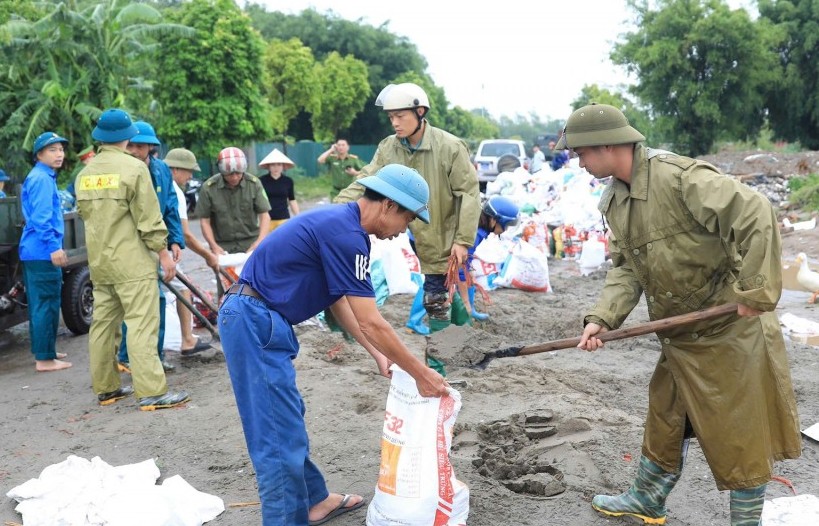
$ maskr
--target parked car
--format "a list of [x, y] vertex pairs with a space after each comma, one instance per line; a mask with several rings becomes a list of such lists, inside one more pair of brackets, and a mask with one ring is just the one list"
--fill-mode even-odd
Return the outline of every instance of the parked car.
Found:
[[482, 188], [485, 187], [486, 182], [494, 181], [500, 171], [498, 167], [498, 160], [504, 156], [513, 156], [519, 160], [521, 166], [528, 170], [529, 163], [529, 159], [526, 154], [525, 141], [508, 139], [493, 139], [491, 140], [482, 140], [478, 147], [474, 159], [474, 164], [477, 172], [478, 180]]

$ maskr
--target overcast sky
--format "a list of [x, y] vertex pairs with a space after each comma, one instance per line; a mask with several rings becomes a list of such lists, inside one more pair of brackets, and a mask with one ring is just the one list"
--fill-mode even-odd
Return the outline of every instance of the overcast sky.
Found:
[[[614, 66], [608, 58], [613, 45], [622, 34], [631, 30], [633, 17], [624, 0], [571, 0], [564, 2], [525, 0], [505, 0], [494, 2], [467, 2], [460, 0], [412, 0], [405, 2], [362, 0], [254, 0], [267, 6], [268, 10], [296, 14], [311, 7], [323, 14], [330, 10], [344, 19], [359, 20], [377, 27], [388, 20], [390, 33], [407, 37], [427, 60], [429, 73], [437, 85], [443, 87], [450, 103], [468, 109], [485, 107], [493, 117], [537, 114], [544, 122], [550, 118], [566, 118], [571, 111], [570, 103], [579, 95], [583, 85], [592, 84], [614, 90], [630, 82], [623, 68]], [[748, 4], [742, 0], [730, 0], [729, 5]]]

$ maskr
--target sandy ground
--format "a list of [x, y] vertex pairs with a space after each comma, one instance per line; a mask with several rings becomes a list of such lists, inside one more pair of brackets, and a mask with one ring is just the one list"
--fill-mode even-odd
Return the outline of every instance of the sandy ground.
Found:
[[[483, 371], [452, 367], [448, 377], [467, 382], [460, 387], [464, 404], [457, 423], [451, 457], [458, 477], [471, 486], [469, 525], [617, 525], [628, 521], [604, 518], [593, 511], [589, 503], [595, 493], [624, 491], [633, 477], [639, 455], [649, 379], [660, 349], [653, 335], [610, 343], [597, 354], [571, 349], [524, 357], [496, 359]], [[258, 500], [253, 468], [249, 460], [223, 357], [217, 350], [186, 358], [169, 353], [178, 370], [168, 376], [170, 387], [189, 389], [193, 400], [183, 408], [140, 413], [132, 397], [107, 408], [97, 405], [88, 373], [87, 338], [61, 331], [57, 346], [68, 354], [75, 367], [63, 372], [35, 373], [29, 349], [26, 324], [0, 334], [2, 454], [0, 481], [4, 493], [72, 454], [87, 458], [98, 456], [114, 466], [155, 458], [164, 478], [179, 474], [199, 490], [222, 497], [229, 509], [209, 524], [237, 526], [261, 524], [258, 506], [229, 506]], [[363, 350], [314, 325], [297, 328], [302, 347], [296, 363], [299, 385], [305, 399], [314, 460], [323, 469], [332, 491], [359, 493], [371, 498], [378, 475], [381, 428], [389, 381], [377, 375], [375, 365]], [[553, 294], [538, 294], [509, 289], [492, 291], [491, 319], [479, 327], [508, 345], [579, 336], [583, 311], [594, 302], [602, 283], [602, 272], [581, 278], [574, 261], [550, 261]], [[668, 500], [670, 526], [728, 525], [728, 493], [717, 491], [700, 449], [694, 443], [682, 479]], [[819, 421], [819, 348], [789, 342], [788, 347], [802, 428]], [[799, 493], [819, 494], [819, 444], [806, 438], [802, 458], [777, 464], [776, 473], [792, 481]], [[422, 357], [427, 340], [403, 329], [412, 297], [392, 296], [381, 310], [413, 352]], [[785, 257], [808, 251], [814, 268], [819, 269], [819, 229], [806, 233], [798, 232], [785, 237]], [[819, 307], [807, 304], [808, 293], [785, 291], [779, 310], [819, 322]], [[215, 288], [201, 260], [191, 254], [186, 268], [201, 286]], [[1, 521], [21, 522], [12, 500], [4, 496], [0, 509]], [[364, 524], [366, 508], [331, 522], [339, 526]], [[767, 498], [789, 495], [785, 485], [771, 483]], [[647, 313], [641, 305], [625, 323], [644, 321]], [[537, 484], [519, 484], [526, 471], [533, 472]], [[327, 353], [339, 344], [343, 348], [331, 361]]]

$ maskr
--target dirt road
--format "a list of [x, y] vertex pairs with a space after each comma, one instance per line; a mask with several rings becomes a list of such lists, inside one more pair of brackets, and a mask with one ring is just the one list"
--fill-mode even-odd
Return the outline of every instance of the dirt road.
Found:
[[[494, 360], [487, 370], [453, 369], [449, 377], [466, 380], [452, 455], [456, 474], [471, 487], [470, 526], [522, 525], [611, 526], [628, 522], [600, 517], [588, 504], [594, 493], [624, 491], [633, 477], [639, 455], [649, 378], [658, 357], [659, 344], [653, 336], [611, 343], [598, 353], [567, 350], [527, 357]], [[75, 367], [63, 372], [35, 373], [25, 325], [0, 334], [0, 421], [3, 437], [0, 483], [4, 493], [72, 454], [87, 458], [98, 456], [114, 466], [155, 458], [164, 478], [179, 474], [197, 489], [223, 498], [226, 505], [257, 500], [253, 468], [248, 458], [224, 361], [218, 350], [188, 358], [170, 355], [178, 370], [169, 376], [169, 385], [190, 390], [193, 400], [183, 408], [146, 413], [138, 411], [133, 397], [108, 407], [100, 407], [91, 391], [86, 338], [60, 332], [58, 348], [68, 354]], [[388, 385], [364, 350], [314, 326], [297, 328], [302, 347], [296, 363], [299, 385], [305, 399], [313, 455], [334, 490], [372, 495], [378, 474], [381, 428]], [[480, 327], [511, 343], [532, 343], [579, 335], [583, 310], [594, 302], [603, 281], [600, 273], [582, 278], [573, 261], [549, 261], [554, 294], [536, 294], [507, 289], [492, 292], [491, 319]], [[680, 483], [669, 499], [669, 526], [728, 525], [728, 494], [717, 491], [699, 448], [694, 445]], [[802, 427], [819, 421], [819, 348], [789, 342], [788, 346]], [[791, 480], [799, 492], [819, 495], [819, 444], [805, 438], [803, 457], [776, 465], [776, 473]], [[543, 480], [559, 485], [563, 491], [550, 499], [515, 490], [515, 467], [534, 461], [550, 466]], [[381, 310], [411, 349], [421, 356], [426, 339], [403, 330], [412, 297], [392, 296]], [[815, 268], [819, 268], [819, 229], [815, 232], [786, 236], [786, 256], [809, 250]], [[819, 321], [819, 307], [806, 304], [808, 293], [785, 292], [779, 311]], [[209, 525], [241, 526], [261, 524], [257, 506], [230, 508]], [[527, 438], [521, 426], [528, 418], [551, 422], [556, 433], [542, 438]], [[213, 290], [208, 271], [195, 255], [190, 255], [186, 269], [202, 285]], [[21, 522], [12, 500], [2, 497], [0, 521]], [[364, 524], [365, 508], [332, 522], [337, 526]], [[788, 495], [789, 489], [776, 482], [768, 488], [768, 498]], [[646, 320], [645, 308], [638, 308], [627, 323]], [[326, 353], [340, 344], [343, 350], [331, 361]]]

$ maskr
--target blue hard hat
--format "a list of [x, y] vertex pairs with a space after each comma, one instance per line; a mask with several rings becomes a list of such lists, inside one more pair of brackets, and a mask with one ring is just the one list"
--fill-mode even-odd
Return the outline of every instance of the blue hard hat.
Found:
[[102, 114], [97, 122], [96, 126], [92, 132], [92, 138], [103, 143], [116, 143], [130, 139], [139, 133], [138, 129], [134, 126], [128, 114], [124, 111], [120, 109], [107, 109]]
[[429, 224], [430, 218], [428, 209], [429, 195], [429, 185], [416, 170], [400, 164], [390, 164], [381, 168], [375, 175], [362, 178], [356, 182], [394, 201], [402, 207], [415, 213], [415, 215], [425, 223]]
[[10, 180], [10, 179], [4, 170], [0, 169], [0, 182], [5, 182]]
[[148, 123], [144, 121], [138, 121], [133, 124], [138, 129], [138, 134], [131, 138], [129, 142], [136, 144], [143, 144], [160, 145], [160, 142], [157, 137], [154, 128]]
[[482, 210], [484, 213], [493, 218], [505, 228], [516, 223], [519, 216], [520, 210], [517, 204], [507, 197], [501, 196], [493, 196], [484, 203]]
[[55, 143], [62, 143], [66, 144], [70, 141], [58, 135], [57, 133], [48, 131], [41, 134], [35, 139], [32, 151], [32, 153], [36, 158], [36, 154], [45, 147]]

